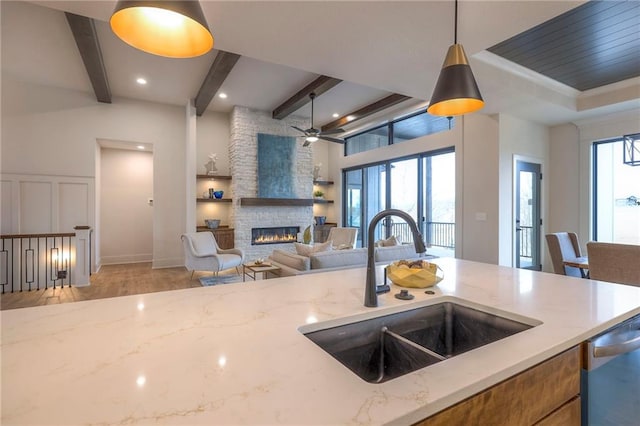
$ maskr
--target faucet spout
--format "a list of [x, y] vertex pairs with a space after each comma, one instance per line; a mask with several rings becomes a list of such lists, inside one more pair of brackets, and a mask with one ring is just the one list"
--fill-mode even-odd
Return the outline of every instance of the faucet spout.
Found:
[[424, 253], [426, 250], [421, 233], [419, 231], [415, 220], [407, 213], [403, 211], [395, 209], [388, 209], [380, 212], [371, 219], [368, 230], [368, 242], [367, 271], [365, 287], [364, 307], [374, 307], [378, 306], [376, 288], [376, 278], [374, 248], [373, 242], [375, 237], [374, 234], [376, 225], [384, 218], [390, 216], [396, 216], [405, 220], [412, 231], [416, 253]]

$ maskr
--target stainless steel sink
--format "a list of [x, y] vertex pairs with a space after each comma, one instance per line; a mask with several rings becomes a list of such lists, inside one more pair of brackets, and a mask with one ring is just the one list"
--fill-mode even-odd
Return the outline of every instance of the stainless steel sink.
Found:
[[301, 328], [303, 334], [364, 380], [373, 383], [381, 383], [526, 330], [541, 323], [530, 319], [513, 319], [451, 301], [439, 303], [367, 319], [353, 321], [346, 324], [334, 326], [329, 322], [324, 328], [321, 323]]

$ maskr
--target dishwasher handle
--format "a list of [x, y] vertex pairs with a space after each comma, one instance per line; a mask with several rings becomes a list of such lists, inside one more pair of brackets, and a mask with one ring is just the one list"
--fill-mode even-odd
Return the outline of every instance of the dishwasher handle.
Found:
[[631, 352], [640, 349], [640, 330], [634, 330], [617, 333], [614, 336], [607, 336], [608, 338], [605, 344], [600, 345], [596, 343], [593, 345], [592, 350], [593, 357], [598, 358], [615, 356]]

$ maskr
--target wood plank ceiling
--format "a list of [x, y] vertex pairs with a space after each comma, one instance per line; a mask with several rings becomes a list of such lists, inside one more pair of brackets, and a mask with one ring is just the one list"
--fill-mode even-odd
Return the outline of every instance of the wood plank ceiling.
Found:
[[640, 2], [635, 0], [605, 1], [598, 0], [588, 2], [561, 15], [489, 48], [490, 52], [579, 90], [583, 91], [640, 76]]

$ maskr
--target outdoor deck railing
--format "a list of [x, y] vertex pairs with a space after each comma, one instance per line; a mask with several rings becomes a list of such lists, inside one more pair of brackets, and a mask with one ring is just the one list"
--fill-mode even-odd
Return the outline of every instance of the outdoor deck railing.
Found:
[[[426, 228], [423, 235], [425, 242], [428, 246], [434, 246], [448, 248], [452, 249], [455, 248], [455, 223], [439, 222], [426, 222]], [[413, 241], [413, 237], [409, 225], [405, 222], [391, 223], [391, 234], [397, 237], [402, 242], [408, 242]], [[378, 224], [378, 235], [383, 235], [384, 224]]]
[[8, 292], [18, 292], [70, 286], [72, 284], [79, 286], [88, 285], [90, 272], [90, 227], [76, 227], [76, 232], [72, 233], [20, 234], [0, 235], [0, 284], [3, 293]]
[[534, 229], [530, 226], [520, 226], [520, 230], [519, 257], [532, 257], [532, 249], [531, 245], [532, 229]]

